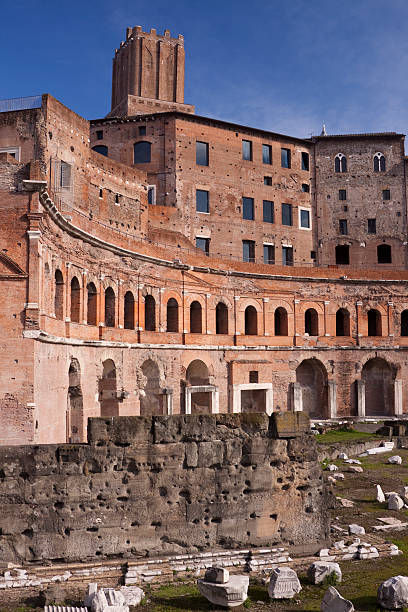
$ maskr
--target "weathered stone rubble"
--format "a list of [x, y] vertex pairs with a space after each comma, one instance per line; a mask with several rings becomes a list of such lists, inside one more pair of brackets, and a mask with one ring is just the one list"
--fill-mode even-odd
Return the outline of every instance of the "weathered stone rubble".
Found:
[[230, 576], [229, 571], [221, 567], [210, 567], [205, 573], [204, 579], [196, 581], [198, 588], [201, 594], [212, 603], [219, 606], [228, 607], [236, 607], [242, 605], [247, 598], [247, 594], [249, 583], [249, 576], [239, 575], [234, 575]]
[[67, 561], [101, 559], [114, 556], [129, 558], [150, 555], [183, 554], [224, 548], [273, 547], [293, 543], [304, 551], [316, 552], [320, 543], [327, 541], [329, 532], [326, 495], [313, 437], [308, 431], [308, 418], [302, 413], [272, 414], [256, 413], [189, 416], [100, 418], [89, 420], [89, 443], [0, 448], [0, 498], [2, 509], [0, 520], [0, 558], [5, 561], [50, 561], [63, 558]]
[[268, 587], [268, 593], [271, 599], [288, 599], [293, 598], [296, 594], [300, 592], [301, 588], [300, 582], [295, 571], [293, 569], [286, 567], [278, 567], [272, 571]]
[[330, 586], [325, 593], [322, 602], [321, 608], [322, 612], [354, 612], [354, 608], [353, 604], [349, 601], [343, 598], [337, 590], [332, 586]]
[[383, 608], [391, 610], [405, 608], [408, 604], [408, 577], [404, 576], [395, 576], [386, 580], [380, 585], [377, 596], [378, 602]]
[[342, 577], [342, 573], [340, 567], [338, 563], [323, 561], [319, 561], [313, 563], [308, 569], [308, 577], [310, 581], [314, 584], [321, 584], [329, 575], [335, 574], [337, 581], [341, 583]]

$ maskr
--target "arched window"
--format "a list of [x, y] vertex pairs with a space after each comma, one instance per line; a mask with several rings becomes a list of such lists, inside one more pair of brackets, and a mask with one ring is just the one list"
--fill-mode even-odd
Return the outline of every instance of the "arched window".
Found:
[[179, 319], [178, 310], [178, 301], [174, 298], [170, 298], [167, 303], [167, 332], [173, 332], [177, 333], [179, 330], [179, 326], [178, 317]]
[[72, 322], [78, 322], [79, 324], [80, 318], [80, 285], [78, 280], [76, 276], [74, 276], [71, 281], [71, 299], [70, 318]]
[[124, 298], [124, 329], [134, 329], [135, 325], [135, 302], [133, 294], [131, 291], [126, 291]]
[[134, 144], [134, 164], [145, 163], [149, 163], [151, 160], [151, 143], [146, 141], [142, 141]]
[[55, 272], [55, 283], [54, 306], [54, 313], [57, 319], [63, 320], [63, 309], [64, 287], [64, 280], [61, 272], [58, 268]]
[[257, 327], [257, 312], [255, 307], [250, 305], [246, 307], [245, 312], [245, 335], [257, 335], [258, 331]]
[[197, 301], [193, 301], [190, 307], [190, 333], [197, 333], [202, 334], [202, 309], [201, 304]]
[[107, 287], [105, 291], [105, 327], [115, 327], [115, 293], [111, 287]]
[[338, 153], [335, 158], [335, 172], [338, 173], [343, 173], [347, 172], [347, 159], [344, 154], [340, 153]]
[[378, 152], [374, 155], [373, 162], [374, 172], [384, 172], [386, 169], [385, 157], [382, 153]]
[[405, 337], [408, 336], [408, 310], [404, 310], [401, 314], [401, 330], [400, 335]]
[[370, 309], [367, 314], [368, 324], [368, 336], [382, 336], [382, 331], [381, 316], [378, 310], [374, 309]]
[[379, 264], [383, 264], [392, 263], [392, 255], [391, 246], [387, 244], [382, 244], [377, 246], [377, 260]]
[[219, 302], [216, 306], [216, 334], [228, 334], [228, 308], [223, 302]]
[[145, 331], [155, 331], [156, 327], [156, 315], [155, 300], [152, 295], [145, 295]]
[[350, 318], [349, 313], [347, 309], [342, 308], [336, 311], [336, 336], [350, 336]]
[[318, 336], [318, 315], [315, 309], [310, 308], [305, 311], [305, 332], [310, 336]]
[[108, 156], [108, 147], [105, 145], [97, 145], [93, 147], [92, 146], [92, 150], [102, 155], [107, 156]]
[[97, 318], [97, 291], [94, 283], [90, 282], [87, 286], [87, 323], [90, 325], [98, 325]]
[[275, 310], [274, 317], [274, 322], [275, 336], [288, 336], [288, 317], [287, 312], [284, 307], [280, 307]]

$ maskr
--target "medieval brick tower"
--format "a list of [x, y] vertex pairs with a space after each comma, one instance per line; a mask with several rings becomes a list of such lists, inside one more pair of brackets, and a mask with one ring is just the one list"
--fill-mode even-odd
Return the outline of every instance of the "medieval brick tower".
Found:
[[131, 28], [127, 28], [126, 39], [115, 52], [113, 63], [112, 90], [112, 104], [109, 116], [126, 116], [144, 114], [148, 112], [179, 110], [185, 112], [194, 112], [194, 106], [184, 104], [184, 79], [185, 63], [184, 40], [182, 35], [171, 39], [169, 30], [165, 30], [164, 36], [157, 35], [156, 30], [151, 28], [150, 33], [143, 32], [141, 25]]

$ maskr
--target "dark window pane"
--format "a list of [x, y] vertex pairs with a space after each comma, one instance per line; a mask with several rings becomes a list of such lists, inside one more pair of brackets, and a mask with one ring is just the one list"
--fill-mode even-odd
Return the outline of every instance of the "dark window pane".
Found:
[[281, 152], [281, 166], [284, 168], [290, 168], [291, 166], [291, 159], [290, 150], [282, 147]]
[[291, 247], [282, 247], [282, 264], [285, 265], [292, 266], [293, 264], [293, 248]]
[[272, 147], [269, 145], [262, 145], [262, 153], [263, 163], [266, 164], [272, 164]]
[[272, 177], [265, 176], [264, 179], [264, 185], [272, 186]]
[[255, 241], [245, 240], [243, 242], [243, 261], [246, 262], [254, 262], [255, 260]]
[[247, 160], [251, 161], [252, 159], [252, 142], [247, 140], [243, 140], [242, 143], [242, 152], [243, 160]]
[[208, 143], [197, 141], [196, 144], [196, 163], [197, 165], [208, 166], [209, 164], [209, 152]]
[[302, 184], [302, 192], [308, 193], [310, 192], [310, 188], [309, 184]]
[[386, 244], [382, 244], [377, 247], [377, 253], [378, 263], [392, 263], [391, 248], [391, 246]]
[[301, 166], [302, 170], [307, 171], [309, 171], [309, 154], [305, 152], [302, 152], [301, 155]]
[[347, 245], [338, 245], [335, 249], [335, 254], [336, 264], [343, 265], [349, 265], [349, 246]]
[[242, 200], [242, 205], [243, 219], [248, 220], [254, 220], [254, 200], [253, 198], [243, 197]]
[[300, 213], [300, 226], [303, 228], [310, 228], [310, 212], [307, 210], [301, 210]]
[[196, 247], [200, 249], [207, 255], [209, 255], [209, 239], [207, 238], [196, 237]]
[[345, 189], [340, 189], [339, 192], [339, 200], [341, 200], [345, 201], [347, 198], [347, 194]]
[[375, 218], [373, 219], [368, 219], [368, 233], [372, 234], [376, 234], [376, 220]]
[[97, 140], [99, 140], [103, 139], [103, 130], [97, 130], [96, 133]]
[[272, 201], [264, 200], [263, 203], [263, 221], [266, 222], [270, 223], [274, 223], [274, 204]]
[[293, 222], [292, 221], [292, 205], [290, 204], [283, 203], [282, 206], [282, 225], [292, 226]]
[[91, 148], [91, 149], [100, 154], [106, 156], [108, 156], [108, 147], [105, 145], [97, 145]]
[[139, 126], [138, 131], [140, 136], [142, 136], [146, 135], [146, 126]]
[[204, 190], [196, 190], [196, 211], [198, 212], [205, 213], [209, 213], [209, 192]]
[[390, 190], [388, 189], [386, 189], [382, 191], [382, 199], [385, 200], [390, 200]]
[[342, 219], [340, 220], [339, 221], [339, 230], [340, 234], [345, 235], [349, 234], [348, 233], [347, 220], [343, 219]]
[[264, 243], [263, 248], [263, 260], [265, 264], [274, 264], [275, 262], [275, 247], [272, 245], [265, 245]]
[[143, 163], [149, 163], [151, 160], [151, 143], [145, 141], [141, 141], [134, 144], [134, 164]]

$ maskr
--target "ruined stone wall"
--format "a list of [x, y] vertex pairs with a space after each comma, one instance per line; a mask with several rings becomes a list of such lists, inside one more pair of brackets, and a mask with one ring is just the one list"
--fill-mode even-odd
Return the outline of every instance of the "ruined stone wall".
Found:
[[25, 447], [0, 447], [0, 497], [2, 508], [0, 519], [0, 555], [3, 561], [20, 562], [55, 560], [81, 561], [111, 557], [131, 558], [215, 549], [257, 546], [291, 545], [310, 551], [320, 548], [328, 536], [327, 501], [314, 441], [307, 431], [307, 421], [302, 414], [270, 420], [263, 414], [176, 417], [94, 419], [90, 422], [89, 443], [85, 445], [49, 445]]

